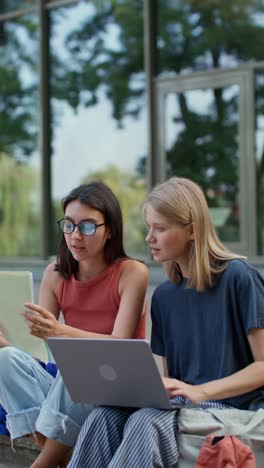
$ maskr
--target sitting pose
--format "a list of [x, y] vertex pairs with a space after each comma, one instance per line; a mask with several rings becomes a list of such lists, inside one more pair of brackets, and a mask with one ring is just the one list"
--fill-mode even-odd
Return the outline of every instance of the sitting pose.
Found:
[[[124, 338], [145, 338], [145, 297], [148, 281], [148, 271], [146, 266], [141, 262], [128, 258], [123, 248], [123, 227], [120, 206], [112, 191], [104, 183], [94, 182], [75, 188], [63, 201], [64, 218], [57, 222], [62, 233], [56, 262], [47, 266], [41, 283], [39, 295], [39, 305], [28, 303], [23, 314], [30, 328], [31, 334], [44, 340], [49, 337]], [[43, 448], [33, 466], [49, 468], [56, 467], [66, 459], [77, 438], [83, 422], [93, 407], [72, 402], [59, 373], [55, 379], [44, 369], [36, 359], [11, 346], [2, 336], [0, 340], [0, 402], [7, 413], [7, 425], [12, 439], [26, 435], [34, 436]], [[58, 320], [60, 310], [64, 315], [64, 323]]]
[[[264, 281], [261, 275], [241, 257], [230, 252], [220, 242], [213, 226], [205, 197], [200, 187], [190, 180], [175, 177], [154, 188], [144, 202], [144, 212], [149, 232], [147, 238], [154, 261], [162, 264], [169, 279], [156, 288], [152, 298], [152, 329], [151, 346], [154, 354], [162, 356], [165, 369], [164, 386], [173, 402], [187, 406], [250, 409], [264, 408]], [[95, 467], [100, 468], [145, 468], [160, 467], [171, 468], [177, 464], [178, 456], [176, 441], [176, 411], [167, 411], [149, 408], [139, 410], [97, 407], [87, 418], [78, 437], [69, 468]]]

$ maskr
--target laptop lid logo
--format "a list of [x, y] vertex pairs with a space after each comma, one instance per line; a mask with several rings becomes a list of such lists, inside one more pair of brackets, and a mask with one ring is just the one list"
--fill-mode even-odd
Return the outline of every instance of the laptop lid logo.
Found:
[[114, 368], [111, 366], [107, 364], [104, 364], [99, 366], [99, 373], [102, 378], [108, 381], [113, 381], [117, 379], [118, 375]]

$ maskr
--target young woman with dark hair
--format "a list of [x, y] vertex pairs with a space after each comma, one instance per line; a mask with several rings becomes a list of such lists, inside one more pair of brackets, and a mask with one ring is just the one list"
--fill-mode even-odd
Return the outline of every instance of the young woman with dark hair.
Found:
[[[108, 228], [111, 233], [111, 237], [107, 239], [104, 248], [104, 257], [107, 264], [113, 263], [122, 258], [127, 258], [123, 244], [123, 228], [121, 208], [118, 201], [109, 187], [100, 182], [93, 182], [86, 185], [82, 185], [72, 190], [62, 201], [63, 212], [65, 213], [67, 206], [72, 202], [78, 200], [80, 204], [87, 205], [89, 200], [89, 207], [99, 211], [104, 215], [104, 225]], [[68, 279], [72, 275], [76, 275], [78, 271], [78, 262], [71, 253], [68, 247], [66, 238], [62, 235], [57, 255], [58, 263], [55, 268], [61, 273], [64, 278]], [[64, 218], [57, 223], [61, 229]]]
[[[120, 338], [143, 338], [145, 334], [145, 297], [148, 281], [148, 270], [144, 264], [127, 256], [123, 246], [123, 228], [121, 210], [117, 200], [110, 188], [100, 182], [93, 182], [74, 189], [63, 201], [64, 216], [58, 223], [62, 236], [56, 261], [48, 265], [44, 273], [40, 288], [38, 305], [27, 303], [23, 315], [28, 323], [32, 335], [45, 340], [49, 337]], [[43, 448], [33, 467], [56, 467], [62, 463], [76, 441], [83, 422], [94, 407], [72, 403], [59, 373], [55, 379], [32, 357], [11, 346], [2, 338], [0, 343], [0, 402], [7, 412], [7, 425], [12, 439], [26, 435], [32, 435]], [[60, 310], [64, 315], [64, 323], [58, 321]]]

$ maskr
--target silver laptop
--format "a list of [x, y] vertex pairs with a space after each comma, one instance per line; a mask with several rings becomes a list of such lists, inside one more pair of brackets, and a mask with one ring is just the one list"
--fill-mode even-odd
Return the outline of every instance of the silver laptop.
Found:
[[48, 343], [54, 358], [73, 401], [80, 403], [86, 403], [107, 406], [134, 407], [150, 407], [162, 409], [172, 409], [173, 407], [170, 402], [148, 342], [144, 340], [131, 339], [96, 339], [74, 338], [49, 338]]

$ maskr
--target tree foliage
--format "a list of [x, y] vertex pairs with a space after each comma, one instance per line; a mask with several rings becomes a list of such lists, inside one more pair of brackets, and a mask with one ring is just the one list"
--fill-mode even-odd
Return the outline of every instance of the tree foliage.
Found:
[[[65, 47], [69, 54], [70, 58], [66, 63], [59, 63], [59, 57], [54, 56], [53, 77], [52, 85], [53, 89], [53, 95], [64, 100], [66, 98], [73, 108], [77, 109], [79, 105], [90, 106], [97, 104], [101, 88], [112, 104], [112, 115], [121, 127], [123, 117], [127, 115], [137, 116], [142, 106], [142, 96], [145, 91], [145, 82], [143, 70], [143, 7], [142, 0], [113, 0], [111, 1], [94, 1], [93, 11], [83, 19], [80, 27], [69, 32], [65, 41]], [[61, 20], [62, 13], [57, 16], [57, 21]], [[115, 40], [110, 39], [115, 36]]]
[[[96, 2], [93, 14], [83, 19], [80, 27], [69, 34], [64, 44], [72, 58], [61, 77], [64, 84], [63, 94], [70, 96], [70, 103], [77, 109], [79, 105], [90, 106], [96, 104], [99, 98], [99, 93], [102, 89], [113, 106], [113, 117], [120, 126], [126, 115], [138, 116], [142, 107], [145, 83], [143, 74], [142, 1], [113, 0]], [[233, 68], [242, 64], [262, 60], [264, 41], [264, 6], [261, 0], [235, 0], [231, 2], [224, 0], [189, 0], [173, 2], [169, 0], [160, 0], [158, 4], [157, 44], [158, 60], [157, 72], [161, 74], [177, 75], [215, 68]], [[235, 213], [231, 219], [233, 238], [227, 236], [226, 240], [237, 240], [238, 232], [235, 228], [237, 221], [237, 210], [239, 186], [238, 109], [238, 96], [230, 95], [228, 99], [223, 88], [213, 89], [213, 101], [205, 113], [193, 109], [188, 98], [188, 93], [178, 93], [175, 97], [175, 108], [179, 109], [172, 118], [175, 128], [175, 137], [167, 151], [167, 176], [175, 174], [193, 178], [203, 186], [206, 191], [214, 189], [216, 195], [207, 201], [214, 206], [229, 205]], [[256, 95], [258, 112], [263, 113], [263, 102], [264, 88], [261, 84]], [[117, 34], [117, 44], [109, 44], [109, 32], [114, 29]], [[137, 168], [143, 176], [146, 166], [144, 157], [138, 164]], [[261, 170], [260, 183], [264, 178]], [[260, 162], [259, 169], [264, 165]]]
[[38, 200], [36, 195], [38, 184], [38, 179], [34, 170], [22, 164], [18, 164], [12, 159], [2, 152], [0, 155], [0, 257], [11, 257], [27, 255], [34, 255], [38, 252], [39, 234], [39, 217]]
[[[142, 96], [145, 90], [145, 83], [143, 71], [143, 16], [142, 1], [120, 0], [94, 1], [93, 13], [84, 17], [79, 27], [68, 34], [64, 44], [71, 58], [64, 66], [64, 72], [60, 67], [54, 70], [54, 89], [59, 88], [61, 99], [67, 99], [76, 110], [79, 105], [90, 106], [97, 104], [102, 89], [113, 105], [113, 116], [120, 126], [125, 115], [138, 116], [144, 102]], [[193, 0], [181, 1], [161, 0], [158, 4], [157, 47], [158, 55], [158, 73], [179, 74], [212, 68], [233, 67], [245, 63], [261, 60], [264, 46], [263, 24], [264, 4], [258, 0], [235, 0], [231, 2], [220, 0]], [[205, 188], [211, 185], [218, 187], [222, 184], [229, 186], [229, 195], [236, 192], [238, 181], [237, 122], [234, 122], [234, 116], [237, 111], [237, 100], [231, 97], [227, 100], [224, 96], [224, 89], [214, 89], [214, 101], [207, 114], [202, 116], [191, 109], [184, 93], [179, 93], [175, 98], [175, 103], [180, 107], [179, 115], [174, 119], [176, 124], [180, 122], [183, 129], [177, 135], [167, 154], [168, 175], [175, 173], [195, 177]], [[109, 39], [111, 32], [115, 31], [116, 39], [114, 45]], [[142, 161], [138, 166], [143, 171], [146, 165]], [[256, 104], [263, 112], [263, 105]], [[261, 14], [262, 22], [257, 20]], [[263, 87], [258, 94], [263, 94]]]
[[[59, 49], [52, 50], [51, 73], [52, 97], [66, 102], [76, 111], [83, 106], [96, 106], [103, 92], [112, 105], [112, 116], [121, 128], [127, 115], [138, 118], [144, 105], [145, 81], [143, 51], [143, 0], [95, 0], [91, 3], [90, 13], [84, 16], [80, 24], [66, 34], [64, 47], [67, 52], [67, 60], [60, 56]], [[264, 45], [264, 5], [262, 0], [176, 0], [159, 0], [158, 4], [157, 27], [157, 73], [176, 77], [183, 74], [214, 68], [233, 68], [239, 65], [262, 60]], [[237, 138], [238, 132], [237, 97], [231, 94], [227, 96], [224, 89], [218, 88], [213, 91], [213, 100], [206, 112], [200, 112], [192, 106], [187, 92], [175, 94], [175, 113], [171, 117], [171, 124], [175, 126], [174, 136], [167, 150], [167, 175], [176, 174], [194, 178], [207, 190], [213, 187], [217, 193], [225, 194], [214, 198], [213, 204], [229, 203], [235, 205], [239, 186], [238, 174], [239, 162]], [[36, 17], [21, 17], [15, 22], [2, 23], [0, 34], [0, 150], [19, 161], [25, 160], [36, 148], [38, 102], [37, 95], [37, 26]], [[264, 109], [264, 81], [259, 79], [256, 89], [256, 116], [262, 116]], [[264, 187], [264, 157], [262, 151], [258, 168], [258, 187]], [[61, 21], [66, 10], [60, 8], [57, 13], [52, 15], [52, 22]], [[139, 175], [143, 176], [146, 166], [144, 157], [137, 165]]]
[[22, 18], [14, 22], [1, 23], [0, 62], [0, 126], [1, 130], [0, 145], [0, 150], [12, 157], [21, 161], [32, 153], [36, 148], [37, 141], [38, 113], [37, 89], [38, 81], [37, 72], [36, 35], [37, 24], [34, 18]]

